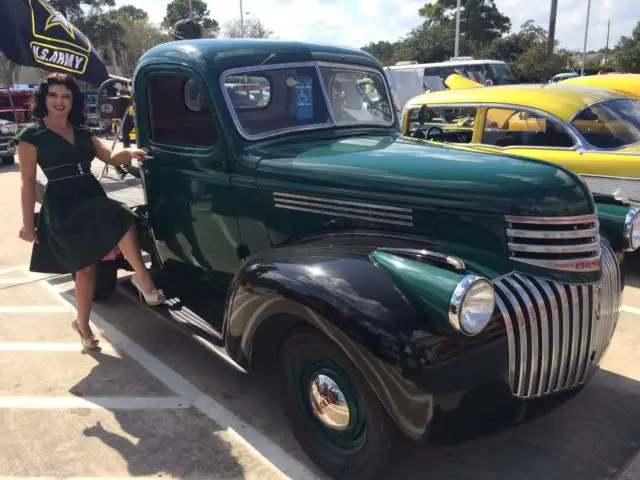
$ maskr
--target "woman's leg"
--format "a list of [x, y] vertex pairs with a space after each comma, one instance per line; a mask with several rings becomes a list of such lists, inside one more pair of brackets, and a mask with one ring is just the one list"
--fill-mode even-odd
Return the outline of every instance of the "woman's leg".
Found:
[[96, 265], [85, 268], [76, 272], [75, 280], [76, 304], [78, 327], [82, 336], [89, 337], [92, 333], [89, 323], [90, 316], [93, 300], [96, 278]]
[[144, 292], [148, 294], [155, 290], [156, 287], [150, 274], [143, 261], [136, 231], [135, 225], [132, 225], [119, 242], [118, 245], [124, 256], [134, 270], [137, 281]]

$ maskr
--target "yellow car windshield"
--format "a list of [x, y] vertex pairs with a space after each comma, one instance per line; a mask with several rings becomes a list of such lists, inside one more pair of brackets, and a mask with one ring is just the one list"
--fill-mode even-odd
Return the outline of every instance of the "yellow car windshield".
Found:
[[632, 99], [615, 99], [591, 105], [580, 112], [572, 122], [574, 126], [592, 146], [601, 149], [618, 149], [633, 144], [640, 143], [640, 102]]

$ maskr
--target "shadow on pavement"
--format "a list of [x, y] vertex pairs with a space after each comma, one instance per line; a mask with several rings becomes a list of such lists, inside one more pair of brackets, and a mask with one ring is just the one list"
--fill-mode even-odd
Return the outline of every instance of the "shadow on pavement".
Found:
[[406, 480], [429, 478], [441, 480], [529, 479], [562, 480], [570, 479], [591, 480], [615, 479], [617, 473], [640, 448], [640, 382], [601, 369], [586, 388], [576, 396], [545, 415], [505, 430], [451, 446], [415, 445], [404, 462], [395, 469], [389, 479], [402, 478]]
[[[233, 446], [220, 436], [217, 425], [195, 408], [187, 409], [157, 410], [110, 410], [120, 427], [117, 431], [106, 427], [100, 422], [84, 428], [83, 432], [86, 437], [97, 439], [118, 453], [127, 463], [129, 473], [133, 476], [168, 475], [174, 478], [214, 477], [219, 478], [244, 478], [244, 469], [238, 462], [232, 450]], [[115, 364], [132, 361], [96, 352], [89, 352], [97, 364], [84, 379], [70, 389], [70, 393], [77, 395], [81, 392], [99, 389], [95, 384], [101, 384], [105, 377], [113, 376], [113, 371], [120, 371], [127, 366]], [[126, 391], [120, 395], [127, 395]]]
[[627, 287], [640, 288], [640, 250], [635, 252], [630, 252], [625, 254], [625, 259], [624, 263], [625, 273], [626, 278], [625, 281]]

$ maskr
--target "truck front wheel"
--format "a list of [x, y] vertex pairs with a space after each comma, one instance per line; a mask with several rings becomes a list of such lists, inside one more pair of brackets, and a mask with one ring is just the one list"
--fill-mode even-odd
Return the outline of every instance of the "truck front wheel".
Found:
[[4, 165], [10, 165], [14, 164], [15, 160], [15, 156], [14, 155], [10, 155], [8, 156], [4, 156], [0, 157], [1, 159], [1, 163]]
[[407, 439], [390, 417], [359, 371], [339, 348], [321, 334], [310, 330], [294, 332], [284, 343], [279, 355], [279, 372], [283, 405], [295, 437], [307, 455], [326, 473], [335, 479], [359, 480], [380, 478], [384, 473], [398, 458], [400, 450]]

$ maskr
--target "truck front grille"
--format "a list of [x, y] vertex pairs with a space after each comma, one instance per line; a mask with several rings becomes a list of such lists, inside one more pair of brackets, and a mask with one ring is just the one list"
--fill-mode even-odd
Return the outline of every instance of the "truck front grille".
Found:
[[602, 282], [594, 285], [569, 285], [515, 273], [495, 281], [497, 305], [505, 321], [510, 359], [509, 364], [509, 379], [513, 395], [520, 398], [534, 398], [573, 388], [586, 382], [596, 370], [608, 346], [617, 323], [622, 286], [618, 261], [606, 242], [602, 246], [603, 270]]
[[572, 271], [598, 271], [601, 267], [601, 255], [599, 229], [597, 214], [592, 214], [583, 216], [565, 217], [532, 217], [506, 216], [508, 245], [511, 259], [517, 261], [555, 270]]

